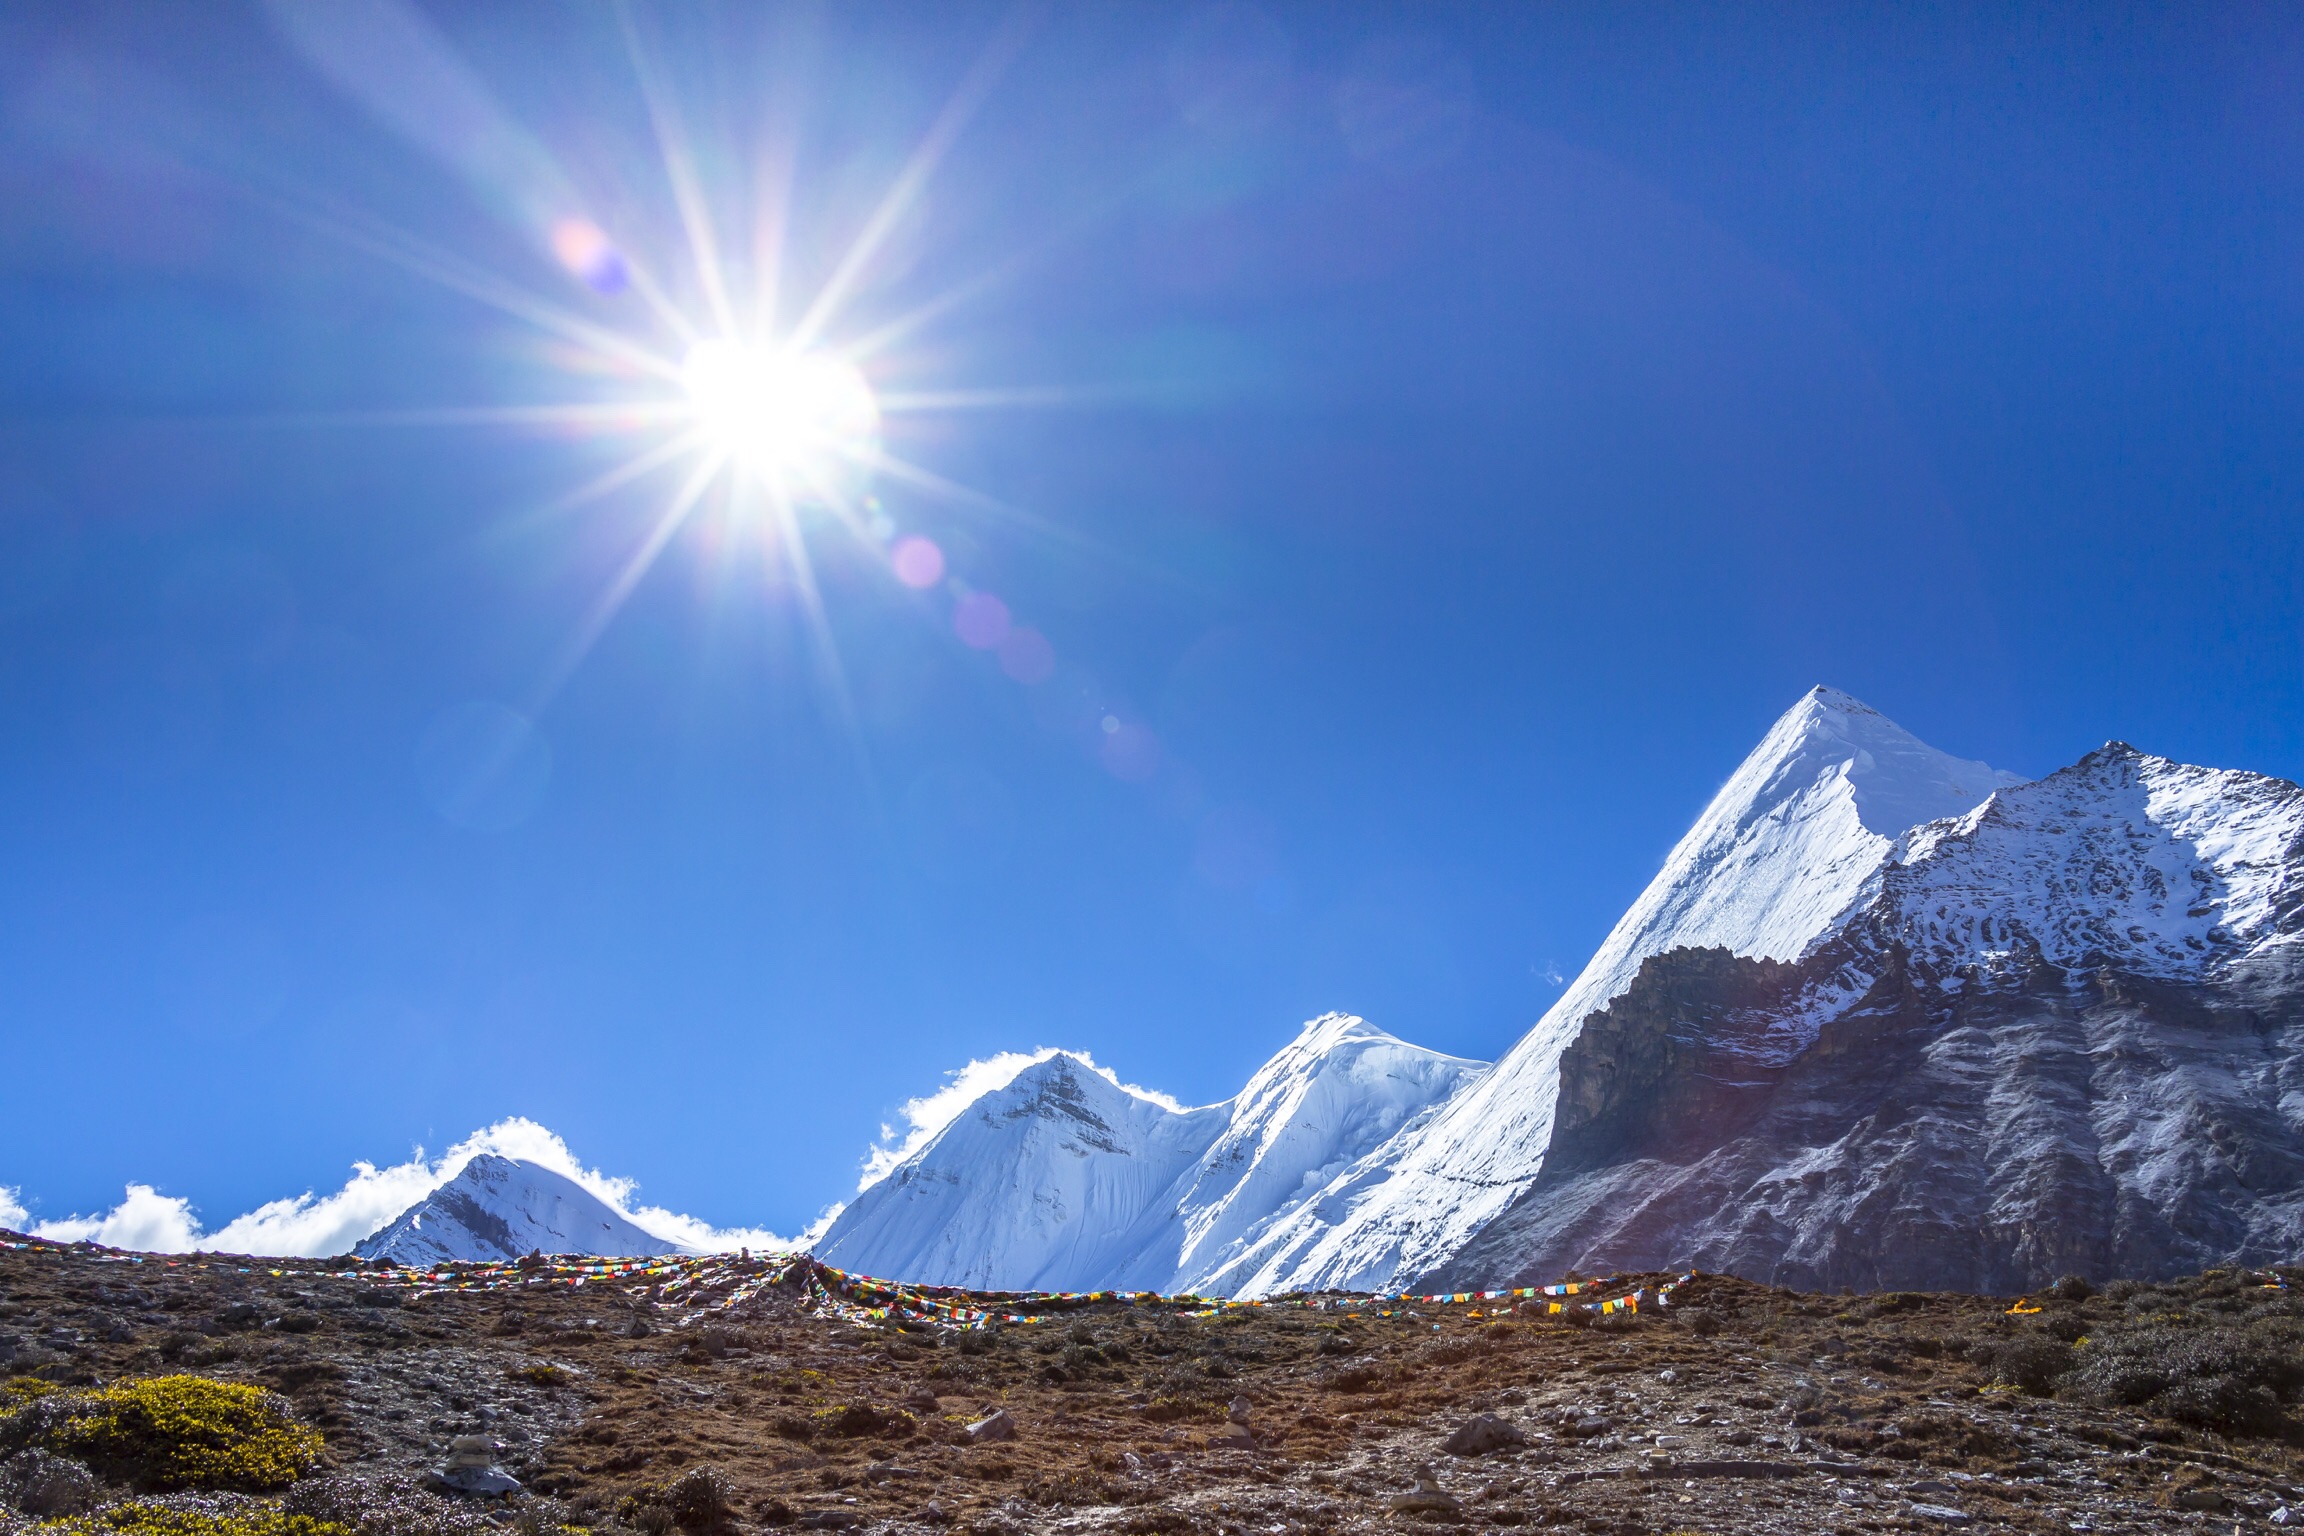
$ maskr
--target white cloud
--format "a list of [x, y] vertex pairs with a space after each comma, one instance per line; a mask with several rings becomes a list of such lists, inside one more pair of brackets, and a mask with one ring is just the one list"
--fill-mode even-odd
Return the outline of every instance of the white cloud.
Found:
[[383, 1167], [360, 1161], [343, 1187], [327, 1195], [303, 1194], [269, 1202], [206, 1232], [186, 1199], [162, 1195], [150, 1185], [131, 1183], [121, 1204], [108, 1212], [33, 1224], [15, 1189], [0, 1187], [0, 1224], [59, 1241], [89, 1241], [145, 1252], [217, 1251], [282, 1256], [326, 1256], [344, 1253], [459, 1173], [474, 1156], [487, 1152], [540, 1165], [573, 1180], [650, 1234], [698, 1251], [779, 1250], [806, 1244], [827, 1225], [836, 1208], [798, 1238], [788, 1239], [758, 1228], [716, 1228], [700, 1219], [656, 1207], [633, 1207], [637, 1184], [584, 1166], [559, 1136], [534, 1121], [514, 1116], [472, 1134], [435, 1161], [418, 1148], [407, 1161]]
[[30, 1230], [36, 1235], [64, 1242], [90, 1241], [148, 1252], [184, 1252], [199, 1244], [199, 1226], [185, 1199], [163, 1196], [148, 1184], [128, 1184], [123, 1202], [107, 1214], [40, 1223]]
[[[870, 1187], [935, 1138], [972, 1103], [984, 1095], [1005, 1087], [1027, 1068], [1060, 1055], [1069, 1056], [1129, 1094], [1180, 1113], [1187, 1107], [1168, 1095], [1121, 1081], [1114, 1072], [1095, 1063], [1088, 1052], [1042, 1047], [1032, 1052], [1005, 1052], [972, 1061], [948, 1074], [946, 1084], [932, 1094], [906, 1101], [898, 1110], [905, 1126], [883, 1124], [879, 1142], [868, 1152], [858, 1190]], [[828, 1225], [836, 1210], [810, 1230], [815, 1235]]]

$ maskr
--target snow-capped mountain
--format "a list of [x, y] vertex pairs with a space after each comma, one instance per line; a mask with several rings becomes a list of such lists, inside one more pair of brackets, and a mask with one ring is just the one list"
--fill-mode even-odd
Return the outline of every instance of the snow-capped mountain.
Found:
[[2153, 1276], [2218, 1264], [2293, 1261], [2304, 1245], [2304, 789], [2263, 775], [2188, 767], [2114, 743], [2037, 783], [2002, 791], [1972, 812], [1915, 827], [1856, 911], [1798, 963], [1777, 965], [1705, 950], [1656, 956], [1612, 1006], [1592, 1016], [1560, 1062], [1557, 1123], [1543, 1175], [1433, 1276], [1435, 1283], [1490, 1284], [1571, 1264], [1695, 1263], [1783, 1283], [2016, 1291], [2063, 1272]]
[[932, 1140], [853, 1200], [813, 1250], [825, 1261], [850, 1270], [917, 1281], [1007, 1289], [1198, 1289], [1273, 1222], [1364, 1154], [1424, 1117], [1486, 1067], [1410, 1045], [1356, 1018], [1331, 1014], [1313, 1021], [1225, 1104], [1183, 1110], [1127, 1089], [1070, 1055], [1052, 1055], [975, 1101]]
[[1357, 1115], [1353, 1076], [1320, 1021], [1229, 1104], [1181, 1113], [1135, 1099], [1089, 1072], [1049, 1063], [984, 1101], [834, 1227], [864, 1269], [1019, 1286], [1143, 1285], [1253, 1296], [1294, 1289], [1489, 1288], [1584, 1270], [1702, 1265], [1779, 1283], [2015, 1291], [2067, 1272], [2146, 1275], [2304, 1255], [2304, 789], [2263, 775], [2186, 766], [2114, 743], [2035, 783], [1933, 750], [1855, 699], [1820, 687], [1784, 715], [1729, 780], [1557, 1004], [1490, 1070], [1462, 1062]]
[[534, 1251], [610, 1256], [653, 1256], [685, 1251], [678, 1245], [648, 1234], [572, 1179], [537, 1164], [487, 1153], [474, 1156], [455, 1177], [353, 1249], [364, 1260], [384, 1257], [416, 1266], [452, 1260], [502, 1261], [516, 1259]]
[[1399, 1138], [1271, 1230], [1234, 1265], [1243, 1295], [1328, 1286], [1387, 1289], [1443, 1263], [1525, 1191], [1541, 1170], [1551, 1135], [1560, 1056], [1588, 1016], [1627, 989], [1646, 958], [1680, 948], [1720, 948], [1754, 958], [1793, 960], [1845, 921], [1895, 851], [1898, 837], [1916, 823], [1968, 811], [2020, 778], [1938, 752], [1849, 695], [1819, 686], [1781, 717], [1718, 794], [1562, 997], [1486, 1076], [1411, 1136]]

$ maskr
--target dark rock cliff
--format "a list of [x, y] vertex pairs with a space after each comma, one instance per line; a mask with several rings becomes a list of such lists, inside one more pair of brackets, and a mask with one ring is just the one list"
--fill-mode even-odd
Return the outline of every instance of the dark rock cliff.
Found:
[[2021, 954], [1990, 977], [1918, 975], [1899, 950], [1856, 957], [1843, 943], [1794, 965], [1739, 959], [1717, 950], [1679, 950], [1648, 960], [1628, 992], [1588, 1019], [1564, 1058], [1551, 1149], [1538, 1182], [1420, 1287], [1489, 1287], [1554, 1280], [1563, 1270], [1694, 1266], [1791, 1286], [2022, 1291], [2066, 1273], [2153, 1278], [2225, 1263], [2293, 1260], [2304, 1243], [2304, 960], [2283, 945], [2194, 983], [2142, 977], [2109, 963], [2058, 966]]

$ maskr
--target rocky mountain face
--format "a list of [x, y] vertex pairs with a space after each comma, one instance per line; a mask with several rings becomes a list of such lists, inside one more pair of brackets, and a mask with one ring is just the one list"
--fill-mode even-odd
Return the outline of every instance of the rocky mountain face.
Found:
[[[1780, 1284], [2011, 1291], [2070, 1272], [2141, 1277], [2297, 1257], [2304, 1237], [2304, 789], [2263, 775], [2186, 766], [2114, 743], [2035, 783], [1936, 751], [1851, 697], [1817, 688], [1788, 711], [1734, 774], [1560, 1000], [1493, 1068], [1433, 1059], [1387, 1036], [1317, 1038], [1322, 1020], [1230, 1104], [1178, 1114], [1052, 1062], [971, 1109], [934, 1147], [860, 1198], [821, 1252], [833, 1262], [914, 1279], [1079, 1289], [1125, 1284], [1253, 1296], [1302, 1289], [1488, 1289], [1587, 1271], [1704, 1267]], [[1359, 1050], [1388, 1065], [1367, 1078], [1339, 1068]]]
[[1969, 812], [2020, 778], [1935, 750], [1849, 695], [1818, 687], [1787, 711], [1726, 783], [1560, 999], [1481, 1081], [1412, 1133], [1395, 1138], [1272, 1231], [1235, 1265], [1236, 1289], [1244, 1295], [1326, 1287], [1396, 1289], [1445, 1264], [1533, 1186], [1550, 1147], [1561, 1056], [1590, 1016], [1627, 990], [1648, 958], [1678, 949], [1717, 948], [1755, 959], [1795, 961], [1839, 925], [1879, 879], [1904, 832], [1920, 822]]
[[533, 1251], [608, 1256], [655, 1256], [685, 1251], [676, 1245], [647, 1233], [575, 1181], [539, 1165], [490, 1153], [475, 1156], [457, 1175], [353, 1249], [360, 1259], [388, 1258], [420, 1267], [450, 1260], [504, 1261], [517, 1259]]
[[1311, 1022], [1229, 1102], [1188, 1110], [1122, 1087], [1070, 1055], [1053, 1055], [975, 1102], [923, 1148], [853, 1200], [813, 1250], [827, 1262], [854, 1271], [923, 1282], [1005, 1289], [1198, 1289], [1273, 1224], [1362, 1156], [1428, 1115], [1486, 1067], [1402, 1042], [1357, 1018], [1331, 1014]]
[[2037, 783], [2003, 791], [1974, 812], [1913, 828], [1870, 890], [1828, 940], [1790, 964], [1705, 948], [1652, 956], [1623, 995], [1589, 1018], [1560, 1060], [1555, 1128], [1542, 1174], [1431, 1278], [1434, 1284], [1487, 1285], [1570, 1266], [1685, 1262], [1791, 1285], [2022, 1290], [2061, 1273], [2158, 1277], [2213, 1264], [2286, 1262], [2304, 1246], [2304, 790], [2264, 776], [2191, 768], [2114, 744]]

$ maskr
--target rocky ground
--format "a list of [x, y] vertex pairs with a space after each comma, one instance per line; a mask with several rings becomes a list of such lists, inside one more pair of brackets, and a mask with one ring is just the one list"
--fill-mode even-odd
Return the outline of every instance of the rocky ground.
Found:
[[[646, 1275], [426, 1295], [400, 1275], [305, 1261], [144, 1260], [80, 1247], [0, 1250], [0, 1373], [82, 1385], [179, 1371], [273, 1387], [327, 1440], [323, 1484], [340, 1518], [373, 1493], [372, 1536], [418, 1536], [483, 1520], [534, 1536], [576, 1526], [619, 1536], [787, 1527], [886, 1531], [1295, 1533], [1461, 1525], [1569, 1527], [1597, 1533], [2219, 1530], [2304, 1524], [2304, 1461], [2288, 1402], [2304, 1385], [2304, 1308], [2262, 1276], [2216, 1273], [2159, 1287], [2067, 1285], [2013, 1316], [2009, 1297], [1799, 1294], [1706, 1275], [1679, 1287], [1672, 1307], [1598, 1321], [1523, 1315], [1489, 1304], [1237, 1308], [1198, 1318], [1168, 1307], [1090, 1304], [1032, 1323], [969, 1331], [864, 1319], [735, 1259], [693, 1268], [685, 1285]], [[526, 1491], [501, 1500], [430, 1501], [407, 1495], [473, 1436]]]

